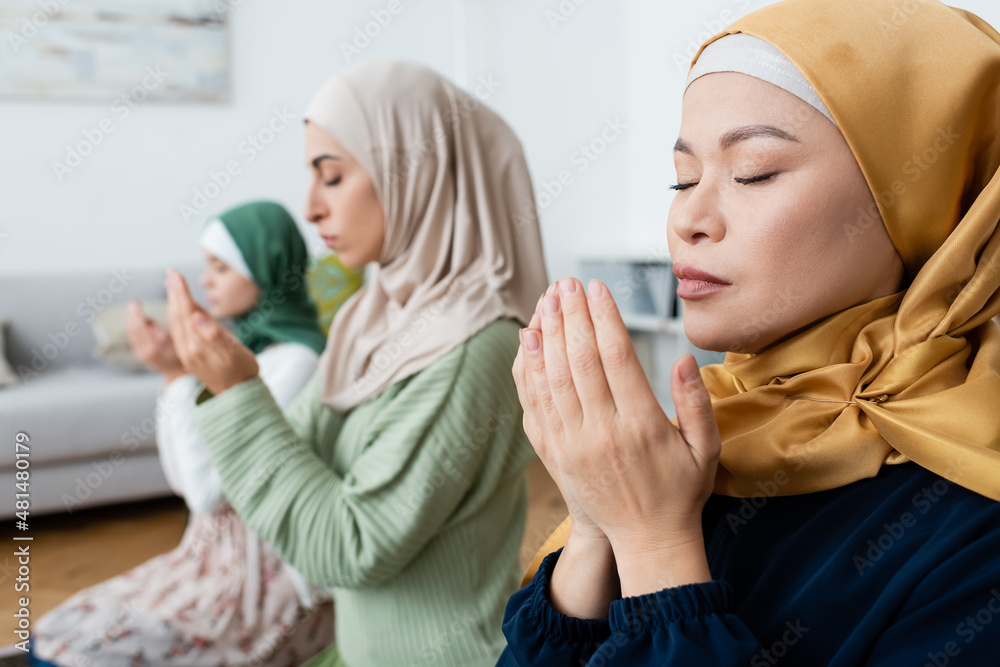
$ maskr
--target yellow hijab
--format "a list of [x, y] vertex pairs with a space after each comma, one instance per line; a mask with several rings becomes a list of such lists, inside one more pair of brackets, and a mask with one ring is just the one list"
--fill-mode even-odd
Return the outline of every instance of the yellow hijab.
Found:
[[[771, 43], [798, 67], [828, 108], [861, 167], [879, 208], [843, 222], [845, 233], [863, 238], [866, 227], [883, 222], [906, 267], [910, 285], [903, 291], [832, 315], [758, 355], [729, 353], [723, 363], [701, 369], [712, 398], [723, 446], [714, 492], [735, 497], [791, 495], [824, 491], [877, 475], [881, 466], [911, 461], [979, 494], [1000, 501], [1000, 328], [991, 320], [1000, 310], [1000, 34], [977, 16], [932, 0], [787, 0], [753, 12], [703, 44], [692, 67], [706, 46], [730, 33], [746, 33]], [[528, 571], [532, 575], [543, 557], [564, 544], [570, 528], [568, 518], [543, 546]]]

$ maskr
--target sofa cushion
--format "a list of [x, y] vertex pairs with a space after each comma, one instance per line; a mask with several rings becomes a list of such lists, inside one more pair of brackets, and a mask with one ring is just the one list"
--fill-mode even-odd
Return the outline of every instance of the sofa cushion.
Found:
[[[95, 316], [90, 325], [97, 345], [92, 349], [92, 357], [113, 367], [132, 372], [151, 372], [149, 368], [135, 357], [127, 336], [128, 304], [123, 304], [106, 308]], [[141, 300], [143, 314], [157, 322], [169, 331], [168, 314], [168, 304], [166, 300]]]
[[[140, 451], [155, 450], [155, 410], [158, 391], [164, 381], [159, 373], [133, 374], [98, 366], [56, 369], [0, 391], [0, 432], [12, 434], [23, 430], [31, 437], [31, 461], [33, 465], [57, 461], [103, 457], [116, 450], [123, 456]], [[14, 466], [14, 447], [0, 448], [0, 469]]]

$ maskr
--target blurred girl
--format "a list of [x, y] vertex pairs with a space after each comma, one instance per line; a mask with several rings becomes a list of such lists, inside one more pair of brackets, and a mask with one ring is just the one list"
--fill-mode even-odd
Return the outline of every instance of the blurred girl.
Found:
[[[310, 584], [240, 519], [223, 493], [222, 484], [194, 419], [195, 400], [203, 388], [195, 376], [187, 373], [175, 350], [172, 335], [144, 315], [138, 302], [130, 303], [128, 337], [136, 357], [165, 376], [157, 407], [157, 443], [165, 477], [190, 508], [189, 521], [179, 547], [112, 579], [78, 593], [37, 621], [31, 649], [35, 665], [126, 667], [173, 665], [214, 667], [246, 665], [296, 666], [333, 642], [332, 608], [327, 591]], [[236, 338], [255, 354], [263, 378], [279, 406], [288, 406], [312, 374], [325, 342], [303, 276], [309, 255], [296, 223], [279, 204], [259, 201], [236, 208], [207, 223], [200, 239], [206, 265], [202, 278], [212, 318], [231, 318]]]

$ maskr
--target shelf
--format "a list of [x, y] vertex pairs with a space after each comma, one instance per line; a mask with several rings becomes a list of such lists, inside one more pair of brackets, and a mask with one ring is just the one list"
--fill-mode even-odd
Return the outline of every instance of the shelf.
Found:
[[605, 264], [612, 263], [638, 265], [669, 265], [672, 263], [670, 257], [665, 253], [658, 253], [652, 252], [644, 254], [638, 252], [622, 251], [620, 252], [609, 251], [596, 254], [587, 254], [579, 256], [579, 262], [584, 263]]
[[675, 333], [683, 335], [683, 324], [681, 318], [662, 318], [652, 314], [636, 313], [622, 313], [622, 318], [626, 326], [629, 330], [655, 333]]

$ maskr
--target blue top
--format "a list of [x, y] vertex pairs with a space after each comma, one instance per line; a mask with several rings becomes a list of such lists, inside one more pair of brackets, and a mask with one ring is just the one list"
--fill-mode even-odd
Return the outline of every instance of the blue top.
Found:
[[561, 550], [546, 557], [533, 580], [508, 600], [503, 627], [508, 643], [498, 666], [691, 666], [850, 665], [911, 666], [1000, 665], [1000, 503], [974, 493], [912, 463], [883, 467], [877, 476], [833, 490], [798, 496], [769, 496], [773, 488], [749, 499], [712, 495], [703, 510], [703, 528], [712, 581], [666, 589], [656, 593], [613, 601], [608, 619], [582, 620], [562, 615], [552, 607], [548, 595], [550, 576]]

